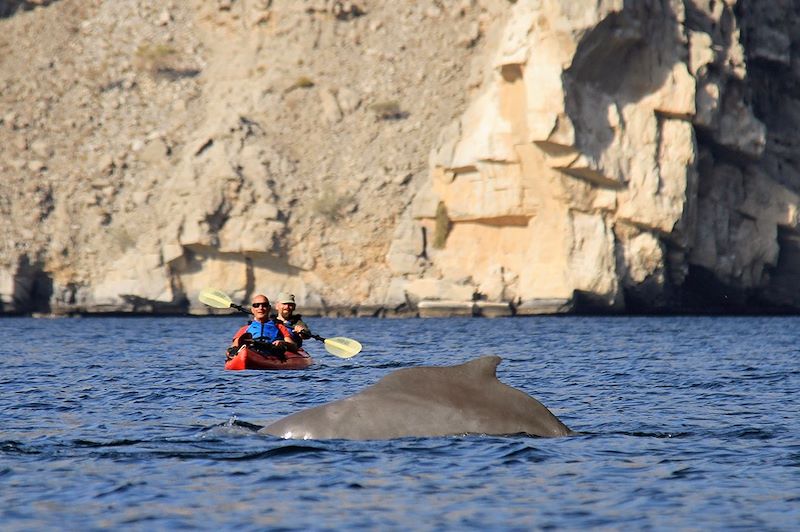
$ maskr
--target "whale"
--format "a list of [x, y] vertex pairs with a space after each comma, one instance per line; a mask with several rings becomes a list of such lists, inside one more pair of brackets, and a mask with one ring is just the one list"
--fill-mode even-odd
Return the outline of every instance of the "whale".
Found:
[[500, 356], [490, 355], [452, 366], [424, 366], [405, 368], [392, 372], [374, 384], [351, 396], [294, 413], [262, 427], [258, 433], [289, 439], [318, 440], [334, 439], [357, 440], [380, 440], [410, 437], [428, 437], [470, 435], [523, 435], [543, 437], [557, 437], [575, 434], [539, 401], [526, 393], [497, 380], [496, 370], [501, 361]]

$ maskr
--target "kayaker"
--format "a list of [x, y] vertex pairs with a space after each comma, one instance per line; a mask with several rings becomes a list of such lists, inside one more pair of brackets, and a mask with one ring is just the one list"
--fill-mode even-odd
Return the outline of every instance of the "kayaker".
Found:
[[287, 327], [292, 333], [293, 339], [297, 345], [302, 345], [302, 341], [311, 337], [311, 333], [308, 327], [299, 314], [293, 314], [296, 307], [295, 296], [287, 292], [281, 292], [278, 296], [276, 306], [277, 314], [275, 318], [277, 322], [281, 323]]
[[270, 350], [274, 352], [297, 351], [298, 345], [294, 339], [290, 330], [281, 323], [270, 319], [270, 302], [264, 294], [256, 294], [251, 301], [251, 311], [255, 319], [239, 330], [233, 338], [233, 346], [227, 351], [230, 359], [243, 344], [259, 343], [260, 347], [271, 346]]

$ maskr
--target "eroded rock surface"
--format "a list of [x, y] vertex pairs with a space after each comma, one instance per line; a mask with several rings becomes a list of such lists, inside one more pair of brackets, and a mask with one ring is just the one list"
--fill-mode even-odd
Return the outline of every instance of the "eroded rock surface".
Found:
[[0, 11], [0, 165], [0, 312], [206, 311], [197, 301], [198, 290], [211, 285], [242, 301], [255, 291], [292, 291], [307, 314], [524, 314], [589, 309], [611, 312], [716, 309], [796, 309], [800, 305], [798, 215], [797, 109], [796, 8], [784, 3], [678, 1], [466, 0], [458, 2], [218, 1], [157, 2], [150, 0], [5, 2]]

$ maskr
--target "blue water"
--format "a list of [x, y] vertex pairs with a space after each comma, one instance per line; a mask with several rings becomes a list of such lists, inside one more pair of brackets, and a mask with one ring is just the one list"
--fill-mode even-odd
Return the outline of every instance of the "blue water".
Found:
[[[317, 364], [300, 372], [224, 372], [222, 352], [242, 318], [134, 318], [0, 319], [0, 528], [4, 530], [127, 529], [444, 530], [469, 529], [732, 530], [796, 530], [800, 522], [800, 317], [605, 317], [409, 320], [311, 319], [312, 328], [321, 335], [354, 337], [364, 344], [363, 352], [351, 360], [335, 359], [316, 342], [308, 344]], [[391, 441], [289, 441], [255, 434], [254, 427], [295, 411], [349, 395], [400, 367], [456, 364], [484, 354], [500, 354], [499, 379], [534, 396], [581, 436], [552, 439], [484, 436], [403, 439]]]

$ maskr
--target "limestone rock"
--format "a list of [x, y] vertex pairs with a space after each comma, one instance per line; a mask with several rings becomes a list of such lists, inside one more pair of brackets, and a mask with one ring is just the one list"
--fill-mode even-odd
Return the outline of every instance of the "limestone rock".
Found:
[[202, 287], [215, 286], [242, 302], [255, 292], [291, 290], [309, 311], [333, 315], [515, 315], [579, 312], [800, 309], [800, 164], [798, 157], [800, 107], [794, 99], [800, 71], [792, 52], [800, 41], [797, 6], [790, 2], [739, 2], [584, 0], [417, 2], [159, 2], [152, 0], [77, 3], [40, 1], [11, 3], [1, 12], [0, 127], [0, 312], [208, 312], [195, 298]]
[[[716, 45], [724, 38], [696, 20], [731, 20], [731, 6], [714, 4], [707, 13], [695, 4], [686, 13], [675, 3], [642, 2], [634, 9], [609, 1], [579, 18], [562, 3], [538, 4], [518, 3], [501, 39], [494, 64], [496, 74], [453, 127], [446, 128], [430, 158], [432, 196], [443, 200], [454, 224], [445, 249], [431, 254], [432, 267], [446, 273], [444, 279], [471, 276], [476, 287], [492, 285], [485, 259], [499, 257], [503, 268], [517, 275], [513, 295], [523, 301], [568, 300], [580, 293], [579, 304], [610, 309], [625, 308], [627, 296], [636, 307], [664, 308], [676, 300], [692, 263], [717, 273], [721, 283], [748, 289], [769, 284], [764, 268], [774, 268], [779, 254], [776, 225], [796, 230], [798, 197], [745, 165], [764, 156], [767, 129], [732, 80], [745, 78], [739, 41]], [[698, 138], [692, 124], [705, 128], [704, 137], [729, 151], [698, 168]], [[758, 55], [783, 63], [783, 41], [777, 32], [764, 32]], [[730, 188], [717, 169], [734, 167], [740, 193], [712, 199]], [[505, 238], [519, 233], [517, 252], [500, 246]], [[661, 25], [652, 25], [654, 13], [661, 13]], [[685, 253], [666, 253], [673, 246]]]

